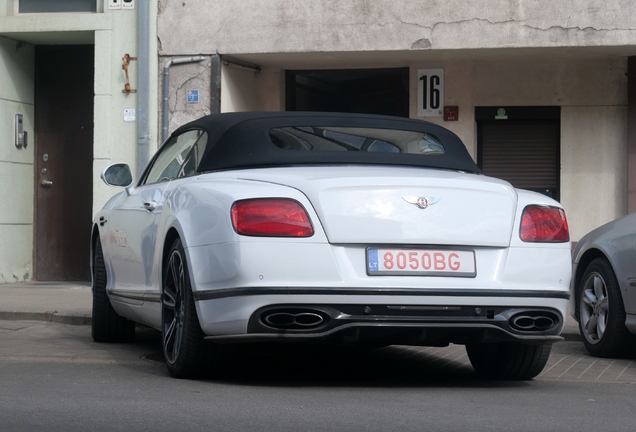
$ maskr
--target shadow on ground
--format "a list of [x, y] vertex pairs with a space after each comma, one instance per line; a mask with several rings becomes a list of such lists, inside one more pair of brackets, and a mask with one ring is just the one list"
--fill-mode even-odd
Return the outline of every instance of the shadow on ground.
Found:
[[[333, 346], [275, 343], [260, 343], [256, 344], [223, 345], [219, 356], [208, 367], [209, 373], [201, 378], [236, 385], [342, 387], [450, 387], [482, 387], [491, 388], [528, 386], [529, 382], [501, 381], [486, 381], [477, 376], [465, 355], [464, 347], [456, 345], [443, 348], [392, 346], [378, 349]], [[149, 329], [137, 329], [137, 342], [155, 351], [143, 357], [156, 362], [164, 362], [161, 350], [161, 336], [159, 332]]]

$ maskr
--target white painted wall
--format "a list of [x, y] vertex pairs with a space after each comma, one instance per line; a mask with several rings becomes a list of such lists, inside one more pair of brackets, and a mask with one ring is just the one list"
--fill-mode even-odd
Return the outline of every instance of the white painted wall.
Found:
[[561, 115], [561, 182], [563, 189], [561, 202], [567, 210], [572, 240], [577, 240], [592, 229], [627, 213], [627, 108], [623, 106], [582, 106], [580, 107], [563, 107]]
[[[257, 94], [256, 74], [252, 71], [230, 67], [223, 64], [221, 79], [221, 112], [229, 112], [252, 111], [265, 110]], [[267, 91], [263, 88], [262, 91]]]
[[[95, 31], [95, 107], [93, 185], [94, 189], [93, 200], [93, 214], [101, 209], [107, 200], [121, 190], [104, 185], [99, 175], [104, 168], [113, 163], [124, 162], [130, 165], [133, 173], [137, 172], [137, 122], [126, 122], [123, 115], [124, 109], [137, 108], [137, 93], [122, 93], [126, 82], [122, 67], [122, 57], [127, 53], [133, 57], [137, 56], [136, 10], [118, 10], [110, 11], [106, 6], [104, 15], [111, 15], [111, 28]], [[153, 71], [158, 70], [158, 58], [156, 48], [156, 22], [152, 17], [156, 16], [156, 2], [150, 2], [150, 76], [149, 90], [150, 90], [148, 121], [150, 134], [149, 157], [153, 155], [160, 139], [160, 131], [157, 127], [158, 123], [159, 84], [157, 76]], [[132, 90], [137, 88], [137, 81], [139, 66], [137, 61], [131, 61], [129, 67], [129, 77]]]
[[[34, 94], [33, 90], [34, 68], [34, 47], [30, 45], [20, 45], [15, 41], [0, 36], [0, 215], [0, 284], [29, 280], [33, 273], [32, 267], [33, 241], [33, 201], [34, 197], [33, 184], [33, 112]], [[14, 120], [16, 112], [23, 114], [24, 128], [28, 135], [28, 148], [16, 148], [14, 144]]]

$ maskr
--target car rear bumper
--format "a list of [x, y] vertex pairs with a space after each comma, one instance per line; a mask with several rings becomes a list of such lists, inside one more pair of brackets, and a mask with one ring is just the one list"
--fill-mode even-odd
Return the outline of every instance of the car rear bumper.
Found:
[[234, 343], [264, 341], [311, 341], [421, 345], [445, 345], [449, 343], [475, 343], [505, 341], [554, 342], [562, 339], [559, 335], [563, 327], [569, 293], [563, 291], [519, 290], [420, 290], [388, 288], [364, 289], [318, 288], [272, 288], [266, 289], [259, 287], [215, 292], [197, 292], [195, 296], [202, 329], [208, 335], [206, 339], [221, 343]]

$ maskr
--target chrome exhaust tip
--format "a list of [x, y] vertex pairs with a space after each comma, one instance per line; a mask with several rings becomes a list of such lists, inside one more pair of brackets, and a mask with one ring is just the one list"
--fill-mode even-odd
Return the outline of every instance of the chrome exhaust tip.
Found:
[[318, 327], [325, 322], [325, 318], [321, 314], [310, 311], [271, 311], [273, 312], [268, 312], [262, 316], [262, 322], [266, 325], [278, 329], [310, 329]]
[[513, 316], [510, 320], [511, 327], [519, 331], [533, 332], [540, 331], [546, 331], [552, 328], [558, 323], [558, 319], [550, 314], [539, 312], [537, 313], [524, 313]]

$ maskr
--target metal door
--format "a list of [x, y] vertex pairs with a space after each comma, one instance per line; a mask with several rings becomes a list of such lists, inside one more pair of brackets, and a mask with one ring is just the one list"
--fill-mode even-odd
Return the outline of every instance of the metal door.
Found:
[[90, 281], [89, 250], [92, 211], [93, 113], [94, 51], [93, 46], [37, 46], [35, 52], [35, 205], [34, 251], [35, 279], [43, 280]]
[[559, 154], [560, 148], [559, 144], [560, 124], [558, 120], [522, 120], [518, 121], [485, 121], [479, 123], [479, 152], [478, 163], [486, 175], [504, 179], [510, 182], [514, 187], [531, 190], [545, 194], [555, 199], [559, 200], [559, 177], [560, 171]]

